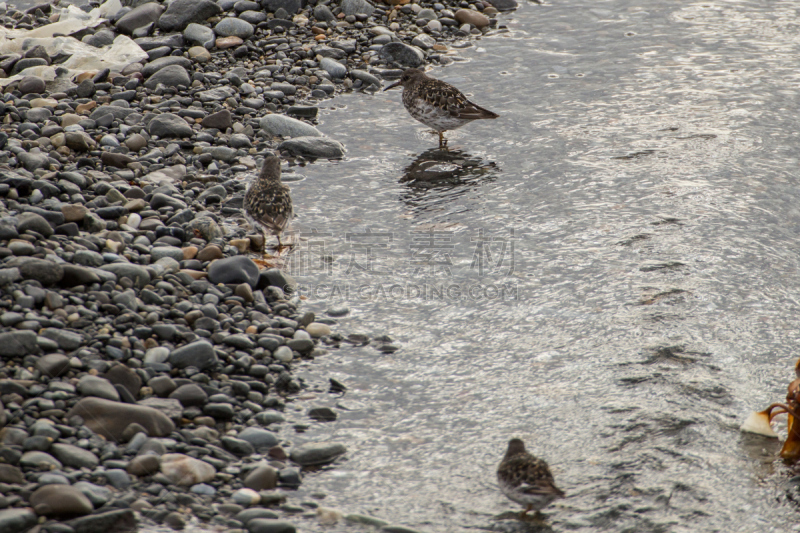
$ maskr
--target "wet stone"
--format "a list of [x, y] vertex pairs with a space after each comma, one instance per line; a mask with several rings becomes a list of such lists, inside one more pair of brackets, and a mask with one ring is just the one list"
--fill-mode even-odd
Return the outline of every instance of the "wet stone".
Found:
[[291, 459], [302, 466], [306, 466], [324, 464], [331, 462], [341, 455], [346, 453], [346, 449], [341, 443], [327, 442], [322, 442], [318, 443], [307, 443], [292, 449], [290, 453]]

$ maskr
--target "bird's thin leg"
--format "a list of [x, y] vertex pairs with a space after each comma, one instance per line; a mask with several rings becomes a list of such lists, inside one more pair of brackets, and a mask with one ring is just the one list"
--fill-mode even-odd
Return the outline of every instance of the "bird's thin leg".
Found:
[[262, 255], [263, 258], [267, 255], [266, 250], [266, 244], [267, 240], [266, 236], [267, 235], [262, 232], [262, 244], [260, 248], [260, 251]]
[[521, 512], [519, 517], [521, 521], [522, 520], [525, 520], [526, 517], [528, 512], [529, 512], [533, 509], [533, 505], [531, 504], [529, 504], [526, 508], [526, 509]]
[[443, 134], [443, 132], [439, 131], [438, 130], [439, 142], [439, 149], [440, 149], [444, 148], [446, 143], [445, 142]]

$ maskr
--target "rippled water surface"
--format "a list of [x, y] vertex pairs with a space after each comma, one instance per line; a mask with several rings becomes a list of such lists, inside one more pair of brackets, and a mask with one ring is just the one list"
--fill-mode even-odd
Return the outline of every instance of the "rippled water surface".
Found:
[[746, 413], [783, 397], [797, 353], [800, 219], [798, 179], [798, 56], [800, 37], [798, 2], [713, 1], [683, 2], [570, 0], [550, 5], [525, 4], [504, 19], [509, 31], [482, 39], [459, 55], [470, 60], [433, 71], [502, 116], [449, 133], [451, 155], [436, 154], [436, 139], [403, 111], [399, 92], [345, 95], [330, 101], [319, 128], [347, 145], [348, 158], [295, 169], [306, 178], [291, 184], [297, 213], [294, 228], [304, 240], [290, 266], [308, 294], [307, 307], [319, 312], [344, 301], [353, 309], [339, 330], [391, 336], [403, 349], [393, 353], [347, 345], [308, 366], [312, 390], [327, 391], [319, 376], [333, 375], [350, 388], [341, 400], [321, 391], [315, 401], [346, 408], [335, 423], [315, 424], [295, 440], [332, 438], [349, 444], [347, 459], [304, 478], [303, 492], [325, 491], [324, 505], [367, 514], [426, 531], [521, 530], [529, 526], [492, 517], [517, 508], [497, 491], [493, 474], [510, 436], [523, 437], [533, 452], [546, 458], [568, 498], [546, 510], [552, 531], [696, 532], [701, 531], [798, 531], [800, 517], [786, 482], [791, 475], [774, 457], [777, 443], [740, 434], [738, 427]]

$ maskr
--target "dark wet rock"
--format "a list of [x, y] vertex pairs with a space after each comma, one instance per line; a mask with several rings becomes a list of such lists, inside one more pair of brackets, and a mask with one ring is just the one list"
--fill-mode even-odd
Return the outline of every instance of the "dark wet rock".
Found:
[[107, 115], [111, 115], [116, 120], [123, 120], [131, 114], [136, 113], [135, 109], [126, 108], [114, 105], [105, 105], [97, 108], [90, 114], [89, 119], [96, 121]]
[[343, 157], [345, 153], [345, 148], [340, 142], [326, 137], [296, 137], [282, 142], [278, 147], [279, 150], [289, 152], [290, 154], [313, 158], [337, 159]]
[[[160, 69], [150, 76], [144, 84], [144, 88], [155, 89], [158, 84], [162, 84], [167, 87], [175, 87], [181, 85], [188, 87], [191, 83], [191, 79], [186, 69], [180, 64], [170, 64]], [[160, 115], [154, 118], [162, 117], [164, 115]], [[152, 134], [154, 132], [148, 131]], [[186, 125], [185, 121], [182, 122]]]
[[323, 421], [333, 421], [337, 419], [337, 415], [335, 411], [328, 407], [312, 407], [308, 412], [308, 416], [314, 420]]
[[517, 0], [487, 0], [489, 4], [490, 4], [495, 8], [500, 11], [507, 11], [516, 9], [518, 6]]
[[405, 67], [415, 68], [421, 66], [424, 60], [424, 53], [418, 48], [399, 42], [391, 42], [384, 45], [380, 51], [380, 57], [389, 62], [393, 62]]
[[54, 515], [58, 516], [77, 515], [83, 515], [90, 514], [93, 510], [93, 506], [87, 497], [77, 488], [67, 485], [54, 485], [46, 485], [36, 490], [30, 497], [30, 503], [38, 515]]
[[[193, 130], [185, 120], [177, 115], [170, 113], [166, 113], [157, 116], [152, 119], [148, 125], [148, 133], [164, 138], [169, 137], [176, 137], [180, 138], [191, 137], [193, 134]], [[166, 67], [151, 77], [148, 83], [159, 75], [163, 71], [169, 69], [182, 69], [185, 73], [185, 69], [177, 65]]]
[[100, 276], [90, 268], [83, 267], [76, 265], [65, 264], [63, 267], [64, 275], [60, 283], [61, 286], [72, 287], [79, 285], [88, 285], [94, 283], [99, 283], [101, 280]]
[[18, 90], [23, 94], [31, 94], [29, 93], [39, 94], [44, 93], [46, 89], [45, 82], [41, 78], [34, 76], [28, 76], [21, 79], [18, 85]]
[[133, 509], [120, 509], [102, 512], [72, 520], [66, 523], [71, 527], [75, 533], [106, 533], [128, 531], [136, 531], [136, 519]]
[[162, 398], [170, 395], [177, 387], [174, 381], [167, 375], [159, 375], [149, 380], [147, 384], [153, 391], [158, 396]]
[[69, 358], [62, 354], [52, 353], [39, 358], [36, 363], [36, 366], [43, 375], [52, 378], [57, 377], [65, 373], [69, 370]]
[[28, 68], [47, 65], [50, 63], [46, 60], [41, 58], [24, 58], [17, 61], [12, 69], [11, 73], [12, 75], [17, 74]]
[[276, 519], [280, 516], [276, 512], [261, 508], [253, 508], [247, 509], [241, 511], [234, 516], [236, 520], [246, 525], [250, 521], [257, 518]]
[[258, 281], [259, 272], [258, 267], [252, 260], [244, 256], [234, 256], [212, 262], [208, 269], [208, 278], [211, 283], [216, 284], [220, 283], [227, 284], [233, 284], [248, 283], [254, 288]]
[[223, 131], [232, 126], [232, 115], [226, 108], [220, 111], [207, 116], [202, 120], [201, 125], [205, 128], [209, 128], [220, 129], [218, 130]]
[[291, 523], [287, 521], [261, 518], [256, 518], [249, 521], [246, 526], [249, 533], [296, 533], [296, 527]]
[[130, 35], [133, 34], [136, 29], [144, 27], [157, 21], [164, 9], [162, 6], [155, 2], [148, 2], [133, 9], [117, 20], [115, 27], [119, 32]]
[[39, 352], [36, 332], [24, 330], [19, 330], [0, 333], [0, 356], [5, 357], [18, 357]]
[[221, 37], [227, 37], [234, 36], [243, 39], [249, 39], [255, 32], [253, 25], [243, 20], [231, 17], [228, 17], [217, 23], [214, 29], [216, 34]]
[[18, 223], [16, 229], [21, 234], [28, 230], [34, 231], [48, 238], [53, 235], [53, 229], [48, 221], [42, 216], [38, 214], [29, 212], [24, 212], [17, 216]]
[[107, 152], [103, 152], [101, 156], [101, 161], [104, 165], [119, 168], [127, 168], [129, 164], [134, 162], [134, 159], [124, 154]]
[[328, 6], [320, 4], [317, 4], [314, 8], [313, 12], [313, 16], [319, 21], [329, 22], [333, 22], [336, 20], [336, 16], [332, 12]]
[[184, 407], [197, 406], [202, 406], [207, 402], [208, 397], [205, 391], [197, 385], [193, 384], [185, 384], [174, 390], [168, 397], [179, 400]]
[[127, 470], [132, 475], [139, 476], [152, 475], [158, 472], [160, 468], [160, 459], [159, 455], [149, 454], [140, 455], [132, 459], [129, 464]]
[[141, 72], [144, 77], [149, 78], [167, 66], [176, 65], [181, 66], [184, 70], [192, 68], [192, 62], [188, 59], [181, 56], [166, 56], [150, 62], [143, 68]]
[[250, 471], [244, 479], [243, 483], [245, 487], [258, 491], [274, 489], [277, 485], [278, 475], [278, 471], [274, 468], [268, 465], [261, 465]]
[[63, 465], [75, 468], [95, 468], [99, 463], [98, 457], [90, 451], [79, 447], [67, 444], [56, 443], [51, 446], [50, 453], [56, 457]]
[[114, 386], [108, 380], [92, 375], [85, 375], [80, 380], [77, 387], [78, 391], [84, 396], [92, 396], [118, 402], [120, 398], [118, 393]]
[[324, 137], [321, 132], [311, 125], [296, 119], [277, 114], [270, 114], [260, 120], [260, 126], [262, 130], [270, 135], [279, 136], [286, 138], [299, 137]]
[[47, 169], [50, 164], [49, 159], [46, 154], [23, 152], [18, 155], [18, 158], [23, 167], [29, 172], [33, 172], [38, 169]]
[[115, 441], [121, 441], [123, 433], [129, 424], [137, 423], [146, 429], [150, 437], [162, 437], [168, 435], [175, 427], [172, 421], [162, 413], [155, 409], [138, 405], [126, 404], [93, 397], [81, 399], [68, 413], [66, 417], [79, 416], [83, 418], [86, 426], [93, 431]]
[[247, 456], [254, 453], [254, 447], [248, 442], [244, 440], [229, 436], [225, 436], [220, 439], [225, 449], [230, 452], [238, 456]]
[[191, 24], [187, 25], [183, 33], [185, 39], [192, 43], [203, 47], [207, 49], [213, 49], [216, 37], [212, 28], [203, 25], [194, 23]]
[[67, 351], [73, 351], [80, 347], [83, 341], [83, 336], [79, 333], [64, 329], [52, 328], [46, 328], [40, 331], [40, 335], [56, 342], [61, 349]]
[[275, 434], [265, 429], [256, 427], [248, 427], [241, 431], [238, 436], [239, 439], [246, 441], [252, 445], [257, 452], [264, 453], [274, 446], [278, 444], [279, 440]]
[[19, 509], [8, 509], [0, 511], [0, 530], [4, 533], [21, 533], [28, 530], [37, 524], [38, 520], [37, 516], [32, 510], [25, 508]]
[[49, 286], [59, 282], [64, 277], [64, 271], [61, 265], [52, 261], [30, 257], [17, 257], [8, 265], [18, 268], [23, 279], [29, 279], [38, 281], [45, 286]]
[[370, 3], [365, 0], [342, 0], [341, 5], [342, 11], [347, 15], [356, 15], [361, 14], [369, 16], [374, 12], [375, 8]]
[[201, 370], [215, 366], [218, 360], [216, 354], [212, 345], [206, 341], [202, 340], [185, 345], [170, 352], [169, 361], [174, 367], [183, 368], [193, 366]]
[[101, 269], [112, 273], [116, 275], [118, 279], [125, 277], [133, 281], [137, 287], [142, 288], [150, 283], [150, 276], [147, 270], [141, 266], [128, 263], [111, 263], [113, 264], [104, 265]]
[[203, 413], [216, 419], [227, 420], [231, 419], [236, 415], [232, 405], [229, 403], [215, 403], [207, 403], [203, 408]]
[[148, 51], [162, 47], [165, 47], [171, 49], [182, 48], [184, 44], [183, 36], [180, 34], [170, 34], [168, 35], [161, 35], [153, 37], [142, 37], [134, 39], [134, 40], [143, 50]]
[[60, 462], [51, 455], [47, 453], [39, 451], [26, 451], [19, 460], [19, 464], [24, 468], [43, 469], [43, 470], [60, 469], [64, 466]]
[[305, 2], [298, 0], [266, 0], [266, 6], [269, 11], [274, 13], [281, 9], [282, 9], [287, 13], [283, 16], [290, 15], [295, 15], [304, 6]]
[[[0, 483], [7, 483], [20, 484], [24, 483], [24, 477], [21, 470], [15, 466], [0, 463]], [[0, 531], [2, 531], [1, 527]]]
[[159, 20], [158, 24], [160, 29], [167, 32], [172, 31], [182, 31], [191, 23], [201, 23], [213, 16], [220, 14], [222, 10], [217, 3], [210, 0], [174, 0], [169, 6]]
[[345, 446], [339, 443], [329, 442], [322, 442], [318, 443], [307, 443], [292, 449], [290, 453], [290, 457], [293, 461], [302, 466], [306, 466], [324, 464], [331, 462], [346, 452]]
[[141, 384], [141, 378], [132, 370], [122, 364], [115, 364], [102, 376], [113, 384], [122, 386], [134, 397], [138, 395]]

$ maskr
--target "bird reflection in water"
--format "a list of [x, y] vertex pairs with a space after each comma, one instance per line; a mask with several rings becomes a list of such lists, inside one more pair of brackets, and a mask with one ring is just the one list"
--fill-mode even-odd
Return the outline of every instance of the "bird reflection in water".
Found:
[[427, 150], [415, 158], [404, 170], [400, 183], [408, 187], [400, 198], [415, 210], [425, 209], [444, 201], [451, 201], [463, 195], [473, 188], [496, 180], [501, 170], [496, 163], [457, 149], [446, 151], [437, 148]]

